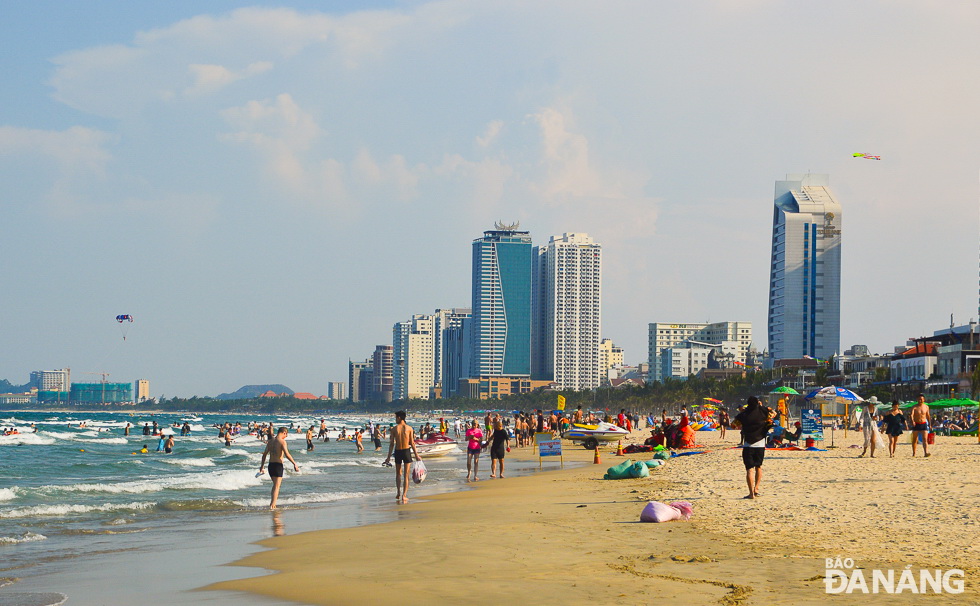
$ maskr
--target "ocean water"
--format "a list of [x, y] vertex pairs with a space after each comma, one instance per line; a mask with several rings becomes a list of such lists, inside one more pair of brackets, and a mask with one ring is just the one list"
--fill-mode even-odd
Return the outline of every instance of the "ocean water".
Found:
[[[211, 543], [240, 540], [228, 536], [237, 529], [263, 529], [257, 535], [243, 534], [250, 541], [281, 531], [281, 519], [269, 523], [269, 475], [255, 476], [265, 444], [250, 435], [240, 435], [229, 448], [217, 436], [216, 422], [274, 422], [277, 427], [319, 427], [320, 417], [251, 416], [237, 413], [188, 415], [175, 414], [0, 412], [0, 431], [16, 426], [20, 434], [0, 437], [0, 604], [5, 593], [26, 584], [11, 582], [59, 569], [63, 572], [77, 568], [79, 557], [89, 562], [93, 555], [152, 551], [152, 546], [205, 537]], [[301, 470], [296, 474], [288, 463], [278, 505], [291, 515], [306, 511], [300, 530], [366, 523], [382, 519], [365, 513], [363, 503], [394, 502], [393, 470], [380, 466], [388, 450], [387, 441], [377, 453], [371, 440], [364, 440], [365, 452], [358, 456], [353, 442], [315, 442], [315, 450], [307, 453], [304, 433], [289, 433], [288, 445]], [[461, 452], [425, 461], [430, 474], [424, 485], [428, 492], [458, 489], [465, 474], [465, 455]], [[180, 438], [179, 427], [172, 429], [176, 442], [173, 454], [156, 453], [158, 438], [142, 436], [142, 425], [155, 421], [170, 434], [172, 425], [190, 417], [192, 435]], [[343, 428], [363, 427], [368, 417], [325, 417], [332, 438]], [[133, 424], [129, 437], [122, 435], [126, 422]], [[223, 562], [240, 555], [231, 550]], [[137, 453], [145, 443], [150, 453]], [[188, 589], [205, 583], [191, 582]], [[387, 424], [394, 419], [374, 419]]]

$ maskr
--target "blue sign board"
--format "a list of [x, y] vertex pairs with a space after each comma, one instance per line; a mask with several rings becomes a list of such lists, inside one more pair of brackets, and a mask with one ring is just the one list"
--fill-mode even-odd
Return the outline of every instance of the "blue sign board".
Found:
[[801, 420], [802, 438], [812, 438], [819, 441], [823, 441], [823, 432], [822, 413], [820, 408], [809, 408], [801, 410]]

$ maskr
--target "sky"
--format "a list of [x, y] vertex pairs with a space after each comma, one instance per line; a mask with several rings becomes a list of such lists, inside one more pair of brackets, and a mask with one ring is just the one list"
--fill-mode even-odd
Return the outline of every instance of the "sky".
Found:
[[[328, 381], [346, 381], [348, 359], [362, 360], [391, 338], [391, 324], [442, 307], [470, 307], [470, 244], [497, 221], [521, 223], [538, 245], [563, 232], [586, 232], [604, 247], [602, 334], [624, 348], [627, 363], [646, 361], [648, 322], [752, 321], [755, 345], [765, 348], [773, 188], [788, 173], [827, 173], [843, 210], [841, 342], [885, 353], [907, 340], [977, 316], [980, 205], [980, 4], [905, 0], [800, 2], [757, 0], [541, 2], [291, 2], [275, 4], [42, 0], [2, 4], [0, 86], [0, 378], [24, 384], [33, 370], [71, 367], [73, 381], [149, 379], [152, 396], [213, 396], [247, 384], [282, 383], [297, 391], [325, 394]], [[114, 317], [134, 316], [125, 341]], [[880, 155], [881, 161], [851, 158], [854, 151]]]

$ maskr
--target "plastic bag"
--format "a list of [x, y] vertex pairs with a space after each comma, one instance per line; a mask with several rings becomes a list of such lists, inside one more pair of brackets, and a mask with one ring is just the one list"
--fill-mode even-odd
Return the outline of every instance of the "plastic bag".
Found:
[[422, 483], [425, 479], [427, 475], [427, 470], [422, 460], [418, 460], [413, 466], [412, 473], [412, 478], [414, 483], [418, 484]]
[[640, 522], [664, 522], [678, 520], [686, 520], [690, 518], [693, 512], [691, 503], [685, 502], [673, 502], [668, 504], [655, 501], [651, 501], [644, 507], [640, 517]]

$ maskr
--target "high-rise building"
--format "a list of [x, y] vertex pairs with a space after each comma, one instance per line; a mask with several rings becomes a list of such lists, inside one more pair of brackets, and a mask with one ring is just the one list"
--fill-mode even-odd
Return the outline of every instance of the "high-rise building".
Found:
[[[465, 320], [472, 317], [472, 310], [468, 308], [452, 308], [450, 309], [436, 309], [434, 315], [434, 329], [435, 333], [434, 348], [434, 384], [442, 387], [444, 396], [447, 395], [445, 375], [447, 366], [447, 355], [449, 355], [449, 339], [455, 339], [461, 333], [453, 329], [461, 329]], [[455, 365], [459, 362], [450, 361], [450, 365]], [[459, 354], [458, 350], [454, 349], [452, 353]], [[460, 378], [457, 373], [456, 379]]]
[[829, 186], [829, 175], [787, 175], [786, 180], [775, 182], [769, 306], [768, 311], [768, 342], [770, 356], [775, 360], [808, 356], [826, 359], [840, 351], [841, 226], [842, 220], [841, 206]]
[[327, 387], [327, 398], [334, 400], [341, 400], [345, 399], [345, 383], [341, 381], [336, 382], [328, 382]]
[[534, 248], [535, 269], [533, 278], [532, 375], [535, 379], [554, 381], [560, 389], [584, 390], [598, 388], [602, 377], [600, 356], [601, 326], [601, 246], [585, 233], [565, 233], [561, 236], [552, 236], [548, 244]]
[[349, 389], [349, 397], [352, 402], [359, 402], [369, 400], [372, 391], [373, 369], [373, 359], [368, 359], [362, 362], [349, 361], [349, 377], [348, 381]]
[[443, 398], [453, 397], [459, 393], [460, 380], [469, 377], [471, 346], [472, 317], [463, 317], [457, 326], [450, 326], [443, 330], [442, 334], [443, 354], [443, 371], [442, 375], [443, 391]]
[[394, 399], [429, 399], [430, 389], [435, 383], [435, 320], [433, 315], [415, 314], [410, 320], [394, 324], [393, 329], [394, 375]]
[[624, 356], [623, 349], [615, 345], [612, 340], [607, 338], [600, 341], [599, 351], [600, 359], [600, 373], [602, 381], [608, 382], [608, 373], [610, 369], [615, 366], [620, 366], [624, 364]]
[[503, 225], [498, 223], [495, 230], [486, 231], [483, 237], [472, 241], [472, 308], [473, 328], [471, 332], [471, 351], [469, 377], [498, 376], [530, 376], [531, 338], [531, 308], [532, 246], [529, 231], [517, 231], [518, 225]]
[[377, 345], [372, 360], [371, 393], [366, 395], [367, 400], [382, 402], [391, 402], [394, 397], [394, 350], [392, 345]]
[[720, 344], [727, 341], [736, 342], [735, 361], [744, 364], [752, 342], [752, 326], [750, 322], [718, 322], [716, 323], [649, 323], [648, 328], [648, 357], [650, 369], [649, 381], [662, 381], [665, 377], [662, 368], [662, 354], [665, 349], [690, 341], [712, 344]]
[[134, 384], [134, 400], [136, 403], [140, 403], [150, 399], [150, 393], [149, 380], [143, 379], [137, 379]]
[[30, 384], [39, 391], [46, 391], [69, 392], [71, 383], [70, 378], [70, 368], [47, 371], [42, 370], [38, 371], [34, 371], [30, 373]]

